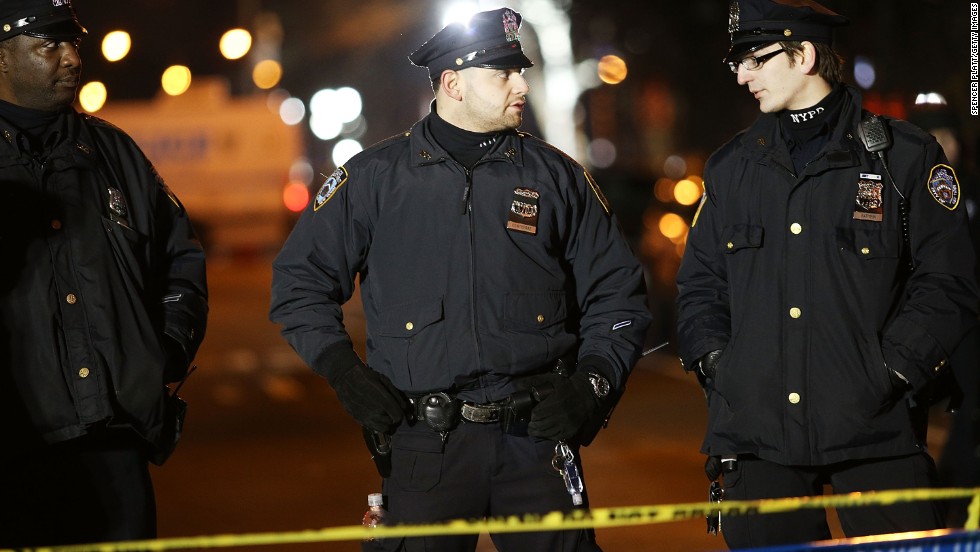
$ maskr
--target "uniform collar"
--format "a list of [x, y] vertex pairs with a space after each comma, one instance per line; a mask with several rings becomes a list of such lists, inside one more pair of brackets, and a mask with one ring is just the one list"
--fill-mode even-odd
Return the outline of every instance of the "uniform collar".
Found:
[[[64, 113], [62, 127], [57, 131], [60, 135], [56, 144], [48, 150], [46, 160], [51, 162], [56, 170], [71, 166], [90, 168], [98, 166], [97, 154], [89, 128], [81, 123], [81, 117], [72, 110]], [[27, 139], [20, 130], [8, 121], [0, 116], [0, 151], [10, 159], [21, 157], [33, 157], [27, 143]]]
[[[841, 108], [840, 122], [833, 130], [827, 145], [814, 161], [812, 170], [808, 168], [807, 173], [812, 174], [819, 170], [857, 165], [859, 161], [860, 144], [856, 139], [856, 131], [861, 113], [861, 93], [851, 86], [844, 85], [845, 95], [844, 104]], [[786, 167], [792, 172], [793, 165], [780, 130], [778, 117], [774, 114], [762, 114], [743, 134], [740, 140], [743, 155], [758, 162], [772, 161]]]
[[[453, 160], [448, 152], [434, 140], [428, 127], [429, 118], [434, 116], [430, 114], [413, 125], [408, 133], [413, 167], [419, 167]], [[525, 135], [515, 130], [501, 132], [499, 139], [489, 147], [487, 152], [478, 164], [490, 161], [505, 161], [518, 166], [523, 166], [523, 155], [522, 140]]]

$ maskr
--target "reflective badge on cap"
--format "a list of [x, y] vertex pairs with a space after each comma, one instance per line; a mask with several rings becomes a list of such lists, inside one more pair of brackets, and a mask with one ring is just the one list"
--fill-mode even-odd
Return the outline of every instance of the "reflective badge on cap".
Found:
[[528, 234], [535, 235], [537, 231], [539, 208], [538, 200], [540, 196], [539, 192], [532, 189], [519, 187], [514, 189], [514, 195], [508, 216], [507, 229]]
[[960, 197], [959, 184], [953, 168], [943, 164], [938, 164], [932, 168], [928, 181], [928, 187], [931, 194], [938, 202], [949, 210], [953, 210], [957, 207]]
[[318, 210], [322, 206], [333, 197], [336, 192], [346, 181], [348, 177], [347, 170], [343, 167], [339, 167], [327, 178], [315, 197], [314, 202], [314, 211]]
[[508, 42], [519, 40], [519, 23], [514, 12], [508, 9], [503, 12], [502, 18], [505, 36]]

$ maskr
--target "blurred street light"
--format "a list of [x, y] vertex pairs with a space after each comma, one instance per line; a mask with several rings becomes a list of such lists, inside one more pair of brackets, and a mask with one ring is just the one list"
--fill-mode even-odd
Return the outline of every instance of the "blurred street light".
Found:
[[192, 75], [188, 67], [181, 65], [174, 65], [167, 68], [164, 72], [161, 79], [162, 88], [168, 95], [175, 96], [183, 94], [190, 87]]
[[107, 91], [105, 85], [97, 80], [86, 84], [80, 89], [78, 96], [79, 102], [81, 106], [86, 112], [91, 113], [99, 111], [105, 104], [107, 97]]
[[106, 60], [113, 62], [118, 61], [126, 57], [130, 50], [131, 46], [131, 37], [126, 31], [112, 31], [105, 36], [102, 42], [102, 53]]
[[228, 31], [224, 33], [219, 42], [219, 49], [221, 53], [226, 59], [233, 60], [239, 59], [245, 56], [251, 48], [252, 42], [251, 34], [246, 29], [237, 28]]

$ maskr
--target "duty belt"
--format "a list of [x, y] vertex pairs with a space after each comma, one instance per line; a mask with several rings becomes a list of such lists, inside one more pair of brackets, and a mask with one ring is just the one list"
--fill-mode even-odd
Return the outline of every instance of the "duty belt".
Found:
[[424, 421], [438, 431], [445, 431], [455, 425], [456, 418], [460, 417], [464, 420], [476, 423], [498, 423], [503, 417], [505, 405], [503, 401], [484, 404], [479, 404], [456, 399], [444, 392], [438, 392], [410, 398], [413, 407], [415, 420]]

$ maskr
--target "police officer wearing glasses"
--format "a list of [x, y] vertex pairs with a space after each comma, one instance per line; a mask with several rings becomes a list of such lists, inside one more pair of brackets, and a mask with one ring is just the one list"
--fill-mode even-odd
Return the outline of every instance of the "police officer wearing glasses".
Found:
[[[436, 97], [429, 114], [408, 131], [365, 150], [330, 175], [298, 223], [275, 262], [271, 316], [300, 355], [332, 385], [345, 409], [363, 426], [383, 479], [382, 488], [391, 523], [419, 523], [587, 507], [587, 488], [582, 488], [578, 447], [589, 442], [623, 388], [640, 350], [649, 319], [642, 272], [596, 182], [580, 165], [541, 140], [516, 130], [522, 121], [529, 86], [521, 73], [532, 65], [519, 43], [520, 13], [504, 8], [476, 14], [467, 26], [455, 22], [441, 30], [409, 57], [414, 64], [428, 69]], [[499, 550], [598, 550], [591, 530], [490, 535]], [[364, 549], [407, 550], [475, 550], [477, 535], [372, 541]], [[343, 323], [341, 307], [353, 294], [357, 278], [367, 322], [367, 363], [358, 358]]]
[[[934, 138], [906, 122], [867, 113], [857, 90], [841, 82], [843, 62], [831, 46], [833, 31], [848, 20], [811, 0], [741, 0], [730, 3], [731, 48], [725, 61], [760, 106], [761, 116], [749, 127], [711, 156], [705, 168], [705, 195], [694, 219], [678, 277], [679, 347], [684, 369], [695, 372], [706, 393], [709, 417], [701, 451], [710, 457], [705, 469], [710, 479], [722, 478], [723, 501], [818, 495], [827, 484], [837, 493], [932, 486], [935, 466], [925, 448], [927, 407], [942, 395], [951, 353], [977, 319], [978, 300], [973, 253], [955, 171]], [[721, 530], [731, 548], [755, 547], [820, 540], [831, 537], [823, 509], [804, 509], [784, 514], [722, 517]], [[934, 529], [944, 526], [939, 504], [923, 501], [838, 510], [844, 534], [851, 536]]]
[[176, 411], [169, 410], [165, 384], [182, 379], [203, 338], [208, 308], [204, 254], [190, 227], [187, 214], [131, 138], [114, 126], [71, 109], [82, 70], [77, 45], [86, 32], [79, 22], [69, 0], [0, 0], [0, 197], [6, 212], [0, 220], [0, 418], [4, 430], [0, 451], [0, 496], [4, 503], [0, 524], [0, 548], [152, 538], [156, 533], [156, 512], [148, 461], [162, 462], [176, 442]]

